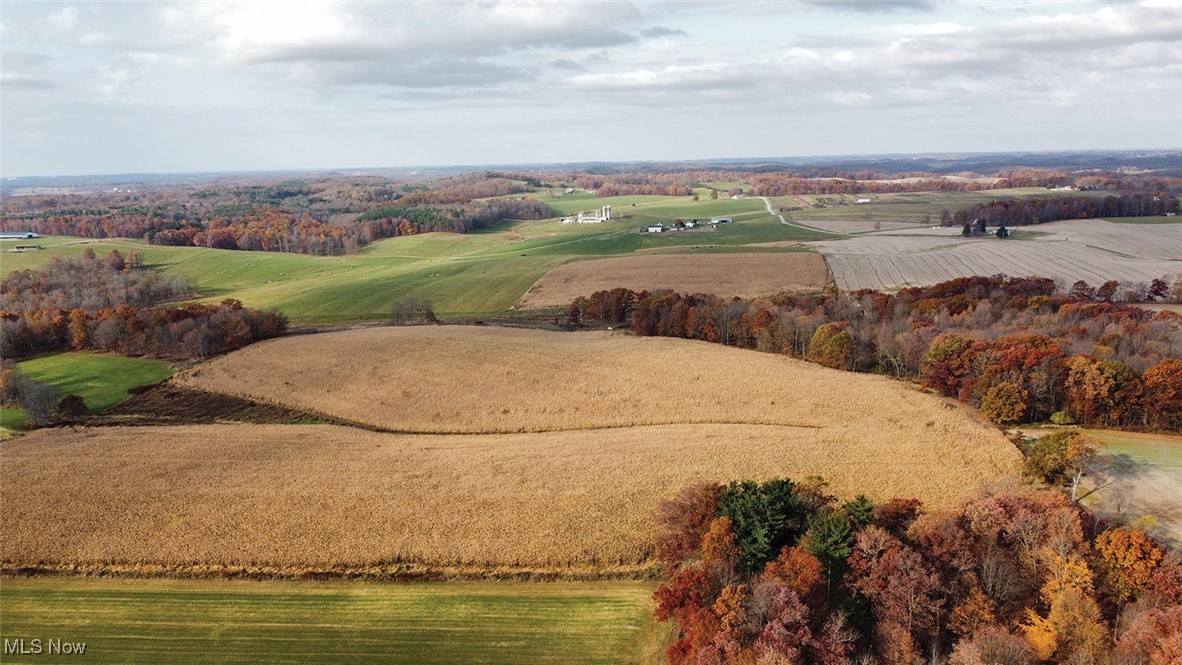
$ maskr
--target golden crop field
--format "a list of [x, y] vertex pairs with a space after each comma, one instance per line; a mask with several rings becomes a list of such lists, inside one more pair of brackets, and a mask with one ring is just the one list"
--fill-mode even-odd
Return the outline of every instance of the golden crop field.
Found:
[[671, 254], [616, 257], [570, 263], [549, 270], [517, 301], [516, 308], [523, 309], [569, 305], [576, 297], [589, 295], [596, 291], [624, 287], [639, 291], [665, 289], [693, 293], [709, 293], [724, 297], [737, 296], [747, 298], [765, 296], [788, 291], [822, 289], [829, 279], [825, 262], [818, 253], [791, 253], [723, 254]]
[[[29, 566], [152, 574], [217, 574], [223, 567], [258, 574], [297, 574], [311, 570], [335, 570], [378, 576], [427, 570], [452, 575], [529, 570], [633, 574], [651, 567], [657, 501], [692, 482], [822, 474], [843, 497], [862, 491], [879, 500], [894, 495], [918, 496], [930, 504], [944, 504], [1019, 466], [1019, 453], [995, 431], [971, 421], [961, 410], [944, 410], [931, 398], [913, 393], [915, 403], [936, 407], [917, 421], [903, 401], [851, 389], [843, 400], [848, 417], [802, 427], [739, 424], [673, 425], [541, 433], [472, 435], [387, 434], [331, 425], [218, 425], [41, 430], [0, 444], [0, 560], [7, 569]], [[796, 391], [809, 392], [810, 384], [801, 380]], [[802, 421], [825, 418], [801, 413]]]
[[470, 433], [555, 431], [658, 424], [725, 423], [858, 428], [870, 435], [911, 438], [942, 446], [947, 439], [985, 438], [996, 442], [998, 435], [947, 407], [943, 399], [919, 392], [914, 386], [882, 377], [838, 371], [787, 357], [687, 340], [598, 332], [562, 333], [520, 329], [461, 326], [420, 326], [376, 328], [282, 338], [258, 343], [178, 375], [179, 382], [193, 387], [325, 414], [398, 432]]

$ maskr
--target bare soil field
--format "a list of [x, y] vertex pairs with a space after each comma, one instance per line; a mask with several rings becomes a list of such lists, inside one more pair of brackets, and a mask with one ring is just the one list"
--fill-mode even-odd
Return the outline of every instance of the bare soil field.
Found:
[[672, 289], [680, 292], [711, 293], [725, 297], [737, 296], [746, 298], [764, 296], [786, 291], [821, 289], [827, 284], [828, 276], [824, 261], [818, 253], [761, 253], [757, 254], [670, 255], [625, 256], [568, 263], [550, 270], [541, 277], [516, 304], [516, 309], [526, 309], [568, 305], [576, 297], [589, 295], [596, 291], [622, 287], [638, 290]]
[[928, 285], [962, 276], [1004, 274], [1015, 276], [1039, 275], [1052, 278], [1067, 286], [1082, 279], [1095, 286], [1112, 279], [1133, 282], [1147, 282], [1153, 279], [1182, 272], [1182, 225], [1117, 225], [1101, 220], [1071, 220], [1021, 228], [1041, 235], [1027, 240], [999, 240], [995, 238], [961, 239], [959, 229], [919, 229], [869, 234], [850, 239], [808, 243], [823, 253], [838, 286], [844, 289], [891, 289], [905, 286]]
[[923, 439], [938, 447], [947, 438], [1000, 441], [995, 431], [970, 420], [939, 397], [922, 393], [912, 385], [877, 376], [844, 372], [786, 357], [695, 341], [597, 332], [572, 333], [471, 326], [417, 326], [372, 328], [284, 338], [260, 342], [177, 375], [181, 385], [328, 415], [397, 432], [488, 433], [570, 430], [664, 424], [723, 423], [860, 428], [868, 438], [904, 436]]
[[[849, 416], [811, 427], [730, 424], [653, 426], [589, 431], [478, 435], [387, 434], [331, 425], [211, 425], [40, 430], [0, 444], [0, 560], [4, 569], [33, 568], [149, 575], [298, 576], [324, 572], [382, 579], [428, 575], [514, 575], [555, 570], [570, 575], [642, 575], [652, 569], [654, 513], [658, 500], [695, 481], [823, 474], [843, 497], [862, 491], [879, 500], [893, 495], [918, 496], [930, 505], [947, 504], [981, 484], [1018, 469], [1020, 453], [997, 432], [975, 422], [959, 409], [944, 409], [932, 398], [913, 393], [913, 401], [936, 409], [918, 420], [906, 401], [867, 396], [854, 387], [843, 402]], [[798, 392], [810, 389], [806, 378], [796, 378]]]
[[882, 230], [895, 230], [925, 228], [922, 224], [907, 222], [899, 222], [850, 219], [850, 220], [819, 219], [813, 220], [807, 219], [806, 213], [797, 213], [794, 217], [794, 223], [803, 226], [836, 233], [863, 233]]

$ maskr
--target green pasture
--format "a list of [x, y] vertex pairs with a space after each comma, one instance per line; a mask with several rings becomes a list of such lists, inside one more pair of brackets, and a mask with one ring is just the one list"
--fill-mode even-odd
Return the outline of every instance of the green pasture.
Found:
[[[831, 236], [783, 224], [766, 214], [759, 200], [690, 202], [688, 197], [618, 197], [599, 200], [584, 194], [595, 206], [571, 203], [575, 210], [610, 204], [625, 217], [600, 224], [562, 224], [556, 220], [510, 221], [470, 234], [432, 233], [387, 239], [373, 243], [355, 254], [335, 257], [147, 245], [141, 241], [118, 239], [88, 242], [77, 238], [45, 238], [43, 251], [4, 254], [0, 259], [2, 272], [43, 266], [51, 256], [78, 257], [89, 247], [101, 257], [115, 248], [126, 254], [134, 249], [149, 267], [168, 273], [184, 274], [202, 300], [238, 299], [252, 307], [281, 309], [294, 324], [323, 324], [383, 320], [396, 297], [413, 296], [428, 298], [440, 316], [503, 316], [544, 272], [567, 262], [648, 250], [690, 251], [705, 246], [741, 247], [753, 243], [808, 240]], [[641, 227], [660, 221], [668, 225], [678, 218], [691, 219], [728, 215], [736, 220], [733, 224], [660, 234], [639, 233]]]
[[[402, 584], [34, 578], [0, 580], [0, 640], [56, 640], [86, 644], [85, 655], [71, 657], [89, 663], [293, 663], [328, 662], [412, 664], [457, 663], [637, 663], [661, 661], [668, 631], [651, 621], [651, 586], [638, 583], [521, 583], [495, 582]], [[4, 655], [4, 663], [57, 663], [71, 658], [44, 654], [33, 656]]]
[[[157, 383], [173, 375], [169, 362], [152, 359], [69, 352], [38, 357], [16, 363], [22, 373], [31, 379], [53, 385], [61, 395], [74, 394], [81, 396], [91, 412], [101, 412], [127, 399], [130, 388]], [[21, 426], [25, 420], [23, 410], [5, 407], [0, 414], [0, 426], [11, 429]]]
[[1109, 217], [1104, 220], [1118, 224], [1182, 224], [1182, 217], [1176, 216], [1149, 216], [1145, 217]]
[[1090, 436], [1104, 444], [1104, 453], [1117, 456], [1126, 456], [1135, 462], [1149, 464], [1164, 470], [1178, 474], [1182, 479], [1182, 437], [1175, 435], [1160, 435], [1110, 430], [1083, 430]]
[[[1000, 198], [1041, 198], [1059, 196], [1083, 196], [1102, 193], [1076, 192], [1060, 192], [1034, 187], [976, 191], [972, 192], [921, 192], [874, 194], [837, 194], [805, 195], [800, 197], [811, 203], [819, 203], [827, 207], [821, 208], [808, 208], [787, 213], [792, 218], [805, 223], [809, 220], [848, 220], [915, 223], [921, 224], [925, 215], [930, 215], [930, 224], [937, 224], [941, 213], [946, 207], [952, 214], [958, 209]], [[771, 197], [774, 206], [799, 206], [800, 202], [794, 197]], [[856, 204], [859, 198], [869, 198], [874, 202], [867, 204]]]

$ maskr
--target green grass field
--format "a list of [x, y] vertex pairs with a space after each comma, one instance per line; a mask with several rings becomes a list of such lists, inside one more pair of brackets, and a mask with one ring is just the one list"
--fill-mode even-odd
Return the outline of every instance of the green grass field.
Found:
[[[820, 209], [810, 208], [789, 213], [790, 218], [804, 222], [808, 220], [869, 220], [888, 222], [924, 223], [924, 215], [929, 216], [928, 223], [937, 225], [942, 210], [946, 208], [952, 213], [958, 209], [1000, 198], [1046, 197], [1070, 195], [1077, 196], [1103, 193], [1056, 192], [1042, 188], [1012, 188], [971, 192], [929, 192], [845, 195], [808, 195], [801, 197], [807, 201], [824, 203], [827, 207]], [[800, 205], [799, 201], [792, 197], [776, 197], [771, 199], [775, 207]], [[861, 205], [855, 204], [858, 198], [871, 198], [875, 203]]]
[[1109, 217], [1104, 219], [1110, 222], [1120, 224], [1182, 224], [1182, 217], [1174, 216], [1160, 216], [1138, 217]]
[[1102, 452], [1112, 460], [1111, 476], [1115, 479], [1115, 486], [1102, 489], [1093, 497], [1095, 503], [1127, 519], [1135, 519], [1147, 515], [1153, 516], [1155, 523], [1152, 533], [1176, 548], [1182, 546], [1182, 436], [1105, 430], [1083, 430], [1090, 436], [1104, 444]]
[[1174, 435], [1159, 435], [1109, 430], [1084, 430], [1086, 433], [1104, 444], [1104, 452], [1114, 455], [1125, 455], [1138, 462], [1150, 464], [1162, 469], [1176, 473], [1182, 478], [1182, 437]]
[[[555, 220], [507, 223], [466, 235], [435, 233], [381, 240], [352, 255], [332, 257], [147, 245], [139, 241], [116, 239], [88, 243], [78, 238], [42, 238], [43, 251], [0, 254], [0, 271], [39, 267], [52, 256], [79, 257], [88, 246], [101, 256], [114, 249], [137, 252], [150, 267], [188, 276], [194, 289], [206, 300], [235, 298], [252, 307], [281, 309], [294, 324], [325, 324], [386, 319], [392, 301], [406, 295], [429, 298], [440, 316], [502, 316], [545, 271], [567, 262], [646, 250], [694, 251], [701, 246], [727, 246], [739, 251], [749, 243], [810, 240], [829, 236], [781, 224], [763, 210], [761, 200], [690, 201], [689, 197], [619, 197], [599, 199], [586, 194], [558, 197], [551, 204], [563, 210], [594, 209], [609, 203], [623, 217], [602, 224], [564, 225]], [[638, 229], [650, 223], [725, 215], [735, 218], [735, 224], [664, 234], [641, 234]]]
[[[373, 584], [351, 583], [76, 579], [68, 578], [0, 579], [0, 639], [55, 640], [86, 644], [85, 655], [72, 657], [90, 663], [294, 663], [329, 662], [415, 664], [450, 663], [661, 663], [668, 631], [651, 620], [651, 585], [636, 583], [480, 583]], [[70, 660], [63, 656], [3, 655], [3, 663], [52, 663]]]
[[[35, 358], [17, 363], [18, 368], [29, 378], [53, 385], [61, 395], [74, 394], [81, 396], [91, 412], [100, 412], [128, 399], [128, 389], [158, 382], [171, 376], [173, 371], [169, 363], [161, 360], [82, 353], [60, 353]], [[25, 420], [21, 409], [3, 408], [0, 418], [0, 426], [9, 429], [20, 427]]]

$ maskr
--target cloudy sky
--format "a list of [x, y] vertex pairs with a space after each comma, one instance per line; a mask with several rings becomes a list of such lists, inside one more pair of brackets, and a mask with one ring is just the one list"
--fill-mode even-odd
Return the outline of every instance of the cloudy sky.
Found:
[[787, 0], [737, 3], [670, 0], [591, 2], [296, 2], [2, 2], [2, 176], [635, 160], [1014, 150], [1182, 148], [1182, 0]]

